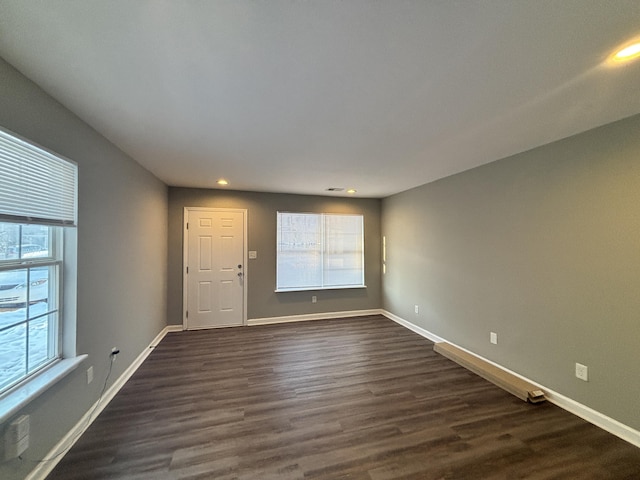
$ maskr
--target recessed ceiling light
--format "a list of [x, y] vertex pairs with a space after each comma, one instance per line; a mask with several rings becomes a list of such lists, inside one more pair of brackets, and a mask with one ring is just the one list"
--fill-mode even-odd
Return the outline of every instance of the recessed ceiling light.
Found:
[[347, 193], [352, 194], [358, 193], [357, 192], [357, 190], [356, 190], [352, 188], [351, 188], [347, 190]]
[[616, 62], [626, 62], [636, 58], [640, 57], [640, 42], [636, 42], [618, 50], [611, 56], [611, 59]]
[[224, 179], [220, 178], [222, 179], [217, 180], [217, 184], [223, 186], [224, 186], [228, 185], [228, 181]]

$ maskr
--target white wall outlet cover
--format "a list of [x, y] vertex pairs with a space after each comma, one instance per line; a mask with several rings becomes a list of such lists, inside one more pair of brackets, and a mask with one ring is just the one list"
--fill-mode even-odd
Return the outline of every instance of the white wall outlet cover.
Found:
[[498, 340], [497, 333], [493, 332], [490, 332], [490, 342], [493, 344], [497, 344], [498, 342]]
[[30, 428], [30, 415], [22, 415], [10, 423], [9, 427], [7, 430], [7, 434], [11, 436], [16, 440], [20, 440], [29, 434]]
[[419, 314], [419, 307], [418, 305], [414, 305], [414, 308], [415, 314]]
[[576, 377], [584, 381], [588, 381], [588, 367], [579, 363], [575, 363], [575, 373]]
[[5, 460], [10, 460], [19, 456], [27, 450], [29, 446], [29, 435], [26, 436], [12, 443], [7, 443], [5, 446]]
[[257, 251], [250, 251], [248, 252], [249, 256], [249, 259], [257, 259]]
[[22, 415], [17, 419], [10, 423], [5, 432], [5, 459], [8, 460], [15, 458], [22, 454], [29, 446], [29, 440], [30, 418], [28, 415]]

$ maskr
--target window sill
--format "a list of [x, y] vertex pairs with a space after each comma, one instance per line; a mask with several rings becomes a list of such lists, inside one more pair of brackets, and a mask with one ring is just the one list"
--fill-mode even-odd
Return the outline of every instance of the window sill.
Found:
[[278, 293], [288, 292], [307, 291], [316, 291], [331, 290], [354, 289], [367, 289], [366, 285], [346, 285], [344, 286], [317, 287], [296, 287], [277, 289], [273, 292]]
[[71, 358], [60, 360], [49, 368], [34, 376], [33, 378], [9, 393], [0, 399], [0, 426], [4, 423], [30, 402], [74, 370], [89, 356], [85, 354]]

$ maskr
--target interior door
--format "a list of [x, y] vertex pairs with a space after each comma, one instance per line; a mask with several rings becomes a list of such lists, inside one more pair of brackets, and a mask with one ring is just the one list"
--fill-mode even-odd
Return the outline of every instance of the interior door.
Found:
[[246, 210], [185, 208], [186, 227], [185, 232], [185, 301], [184, 324], [186, 329], [197, 329], [243, 325], [245, 314], [245, 240]]

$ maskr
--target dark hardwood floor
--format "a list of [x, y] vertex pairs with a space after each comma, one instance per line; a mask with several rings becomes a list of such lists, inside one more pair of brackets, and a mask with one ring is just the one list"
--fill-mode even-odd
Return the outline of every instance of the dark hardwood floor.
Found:
[[257, 327], [169, 333], [50, 475], [48, 480], [103, 479], [349, 479], [356, 480], [419, 479], [640, 479], [640, 450], [547, 402], [535, 406], [525, 403], [432, 351], [432, 343], [383, 317], [375, 316]]

